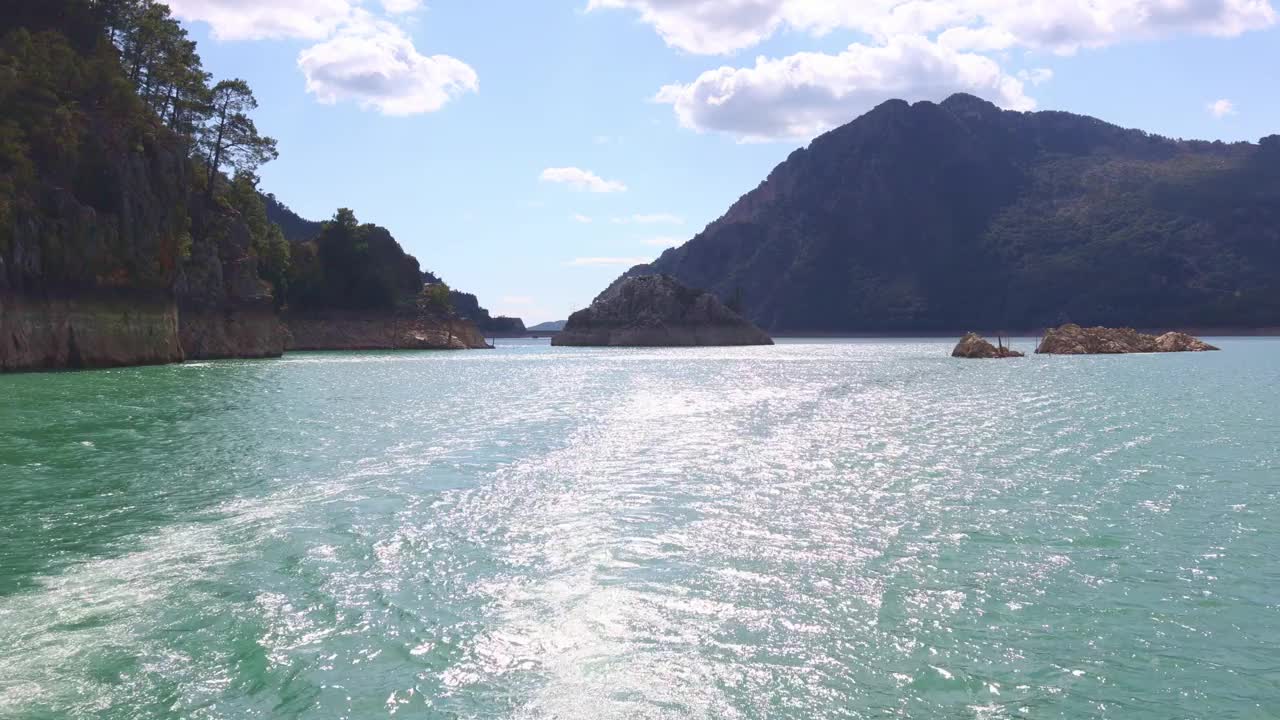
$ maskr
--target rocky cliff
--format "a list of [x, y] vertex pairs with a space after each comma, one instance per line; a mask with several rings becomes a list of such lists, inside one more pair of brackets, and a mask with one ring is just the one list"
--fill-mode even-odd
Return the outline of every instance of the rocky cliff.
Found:
[[1071, 321], [1102, 325], [1267, 327], [1280, 322], [1280, 136], [1236, 144], [1173, 140], [1063, 112], [1011, 113], [970, 95], [956, 95], [941, 103], [890, 101], [794, 152], [761, 183], [690, 241], [629, 274], [667, 273], [688, 286], [705, 288], [725, 300], [739, 299], [747, 317], [769, 331], [804, 332], [952, 331], [969, 325], [1031, 329]]
[[280, 354], [284, 338], [274, 317], [269, 289], [264, 294], [253, 257], [244, 242], [244, 218], [196, 189], [186, 138], [172, 131], [142, 103], [123, 73], [114, 49], [80, 4], [61, 9], [24, 2], [32, 27], [8, 28], [0, 42], [0, 371], [88, 368], [177, 362], [189, 357], [235, 357]]
[[271, 287], [259, 276], [257, 259], [252, 251], [250, 231], [244, 220], [236, 212], [209, 204], [197, 197], [190, 202], [193, 238], [191, 253], [182, 264], [176, 286], [180, 341], [188, 359], [259, 358], [280, 356], [285, 350], [286, 333], [276, 309]]
[[687, 288], [667, 275], [622, 278], [596, 298], [590, 307], [572, 315], [561, 332], [552, 339], [552, 344], [559, 346], [702, 346], [773, 345], [769, 336], [708, 293]]
[[1073, 324], [1068, 324], [1047, 331], [1042, 339], [1036, 352], [1040, 354], [1063, 354], [1067, 355], [1189, 352], [1217, 351], [1217, 348], [1185, 333], [1169, 332], [1158, 336], [1139, 332], [1130, 328], [1112, 328], [1100, 327], [1086, 328]]

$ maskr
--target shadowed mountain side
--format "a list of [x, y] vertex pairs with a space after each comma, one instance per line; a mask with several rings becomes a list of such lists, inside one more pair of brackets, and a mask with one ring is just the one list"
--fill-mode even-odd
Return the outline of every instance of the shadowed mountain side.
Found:
[[1280, 180], [1280, 135], [1254, 144], [1173, 140], [1063, 112], [1011, 113], [970, 95], [956, 95], [942, 103], [890, 101], [797, 151], [695, 238], [627, 274], [667, 273], [689, 286], [706, 288], [724, 300], [738, 299], [748, 318], [774, 332], [953, 331], [967, 327], [1040, 328], [1068, 321], [1149, 327], [1260, 327], [1280, 324]]

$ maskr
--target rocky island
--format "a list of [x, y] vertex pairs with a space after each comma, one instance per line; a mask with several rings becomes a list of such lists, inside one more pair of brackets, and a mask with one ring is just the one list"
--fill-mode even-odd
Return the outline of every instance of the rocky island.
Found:
[[597, 297], [589, 308], [572, 314], [563, 329], [551, 342], [557, 346], [723, 346], [772, 345], [773, 341], [768, 335], [709, 293], [688, 288], [667, 275], [624, 277], [617, 281]]
[[1024, 353], [1016, 351], [1001, 344], [1000, 346], [993, 345], [987, 340], [976, 333], [970, 332], [963, 337], [952, 352], [952, 357], [970, 359], [990, 359], [1019, 358], [1026, 357]]
[[1158, 336], [1139, 332], [1130, 328], [1112, 328], [1100, 327], [1084, 328], [1075, 324], [1068, 324], [1047, 331], [1036, 350], [1038, 354], [1070, 355], [1193, 352], [1216, 351], [1220, 349], [1185, 333], [1177, 332], [1168, 332]]

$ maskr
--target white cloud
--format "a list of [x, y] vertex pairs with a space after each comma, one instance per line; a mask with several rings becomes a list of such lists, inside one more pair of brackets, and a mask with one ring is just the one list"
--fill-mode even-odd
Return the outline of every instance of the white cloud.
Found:
[[1018, 73], [1019, 79], [1034, 86], [1038, 86], [1051, 81], [1054, 76], [1053, 70], [1046, 68], [1036, 68], [1028, 70], [1023, 70]]
[[612, 223], [617, 224], [668, 224], [677, 225], [685, 223], [683, 218], [669, 213], [655, 213], [651, 214], [635, 214], [628, 217], [616, 217], [612, 219]]
[[840, 54], [802, 53], [778, 59], [759, 58], [753, 68], [722, 67], [704, 73], [691, 84], [665, 86], [655, 100], [672, 105], [682, 126], [699, 131], [718, 131], [732, 134], [746, 141], [763, 141], [786, 138], [808, 138], [852, 119], [890, 97], [909, 101], [940, 100], [953, 93], [963, 91], [983, 96], [1008, 109], [1027, 110], [1035, 108], [1035, 101], [1024, 94], [1023, 82], [1003, 72], [996, 62], [982, 55], [961, 53], [919, 36], [897, 36], [881, 48], [855, 44]]
[[784, 28], [821, 35], [839, 28], [865, 33], [883, 43], [896, 34], [949, 34], [944, 43], [956, 50], [997, 50], [1017, 45], [1063, 53], [1127, 41], [1183, 33], [1230, 36], [1272, 25], [1277, 14], [1268, 0], [589, 0], [587, 10], [628, 9], [639, 14], [641, 21], [653, 27], [669, 46], [697, 54], [725, 54], [753, 46]]
[[546, 182], [565, 184], [576, 190], [598, 193], [606, 193], [623, 192], [628, 189], [624, 183], [613, 180], [606, 180], [590, 171], [574, 167], [563, 167], [559, 168], [548, 168], [541, 173], [540, 180]]
[[416, 11], [421, 5], [421, 0], [382, 0], [382, 4], [386, 12], [390, 14], [401, 14]]
[[344, 26], [329, 40], [302, 51], [297, 62], [306, 79], [307, 88], [321, 103], [332, 104], [341, 101], [355, 101], [362, 107], [375, 109], [386, 115], [403, 116], [437, 111], [459, 94], [478, 91], [478, 75], [467, 63], [446, 55], [422, 56], [406, 33], [391, 23], [374, 19], [361, 11], [354, 21]]
[[637, 257], [578, 257], [566, 263], [571, 266], [632, 266], [651, 262], [653, 258]]
[[572, 219], [576, 222], [584, 224], [589, 224], [593, 222], [592, 218], [588, 216], [580, 214], [572, 214]]
[[1216, 118], [1220, 119], [1228, 116], [1238, 114], [1233, 101], [1226, 99], [1219, 99], [1207, 105], [1207, 111]]
[[328, 36], [351, 17], [356, 0], [274, 0], [267, 2], [260, 0], [168, 0], [168, 4], [176, 17], [184, 21], [203, 22], [211, 27], [215, 38], [227, 41], [290, 37], [312, 39], [320, 39]]

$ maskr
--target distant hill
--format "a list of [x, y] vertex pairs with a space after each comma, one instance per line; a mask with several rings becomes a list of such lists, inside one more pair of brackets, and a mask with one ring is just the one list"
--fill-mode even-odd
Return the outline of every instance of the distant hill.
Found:
[[561, 320], [557, 321], [552, 321], [541, 323], [526, 329], [530, 332], [559, 332], [563, 330], [567, 322], [566, 320]]
[[771, 331], [952, 331], [973, 328], [1029, 329], [1064, 323], [1148, 326], [1280, 326], [1280, 135], [1253, 144], [1174, 140], [1063, 112], [1011, 113], [970, 95], [956, 95], [941, 103], [890, 101], [795, 152], [760, 184], [688, 243], [627, 274], [668, 273], [690, 286], [708, 289]]
[[292, 243], [297, 243], [311, 240], [318, 236], [323, 228], [322, 222], [304, 219], [270, 193], [266, 193], [261, 195], [267, 212], [268, 220], [280, 226], [285, 238]]

